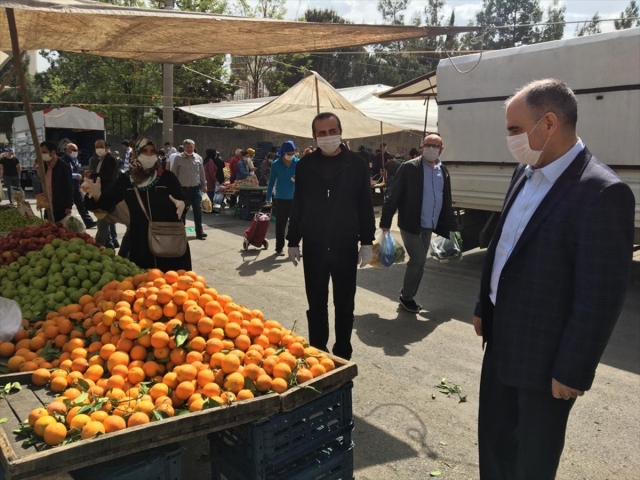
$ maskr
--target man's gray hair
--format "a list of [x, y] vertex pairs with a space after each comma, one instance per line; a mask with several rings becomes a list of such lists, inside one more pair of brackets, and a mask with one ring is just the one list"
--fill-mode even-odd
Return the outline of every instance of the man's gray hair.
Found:
[[193, 145], [195, 146], [195, 142], [193, 140], [189, 139], [185, 139], [183, 142], [183, 146], [184, 145], [188, 144]]
[[[533, 111], [536, 116], [536, 120], [542, 117], [545, 113], [550, 112], [554, 113], [559, 119], [563, 126], [572, 130], [576, 129], [578, 117], [578, 104], [576, 96], [566, 83], [560, 80], [550, 78], [541, 80], [534, 81], [526, 85], [517, 91], [515, 95], [523, 95], [525, 102]], [[512, 97], [507, 102], [507, 106], [513, 98]]]

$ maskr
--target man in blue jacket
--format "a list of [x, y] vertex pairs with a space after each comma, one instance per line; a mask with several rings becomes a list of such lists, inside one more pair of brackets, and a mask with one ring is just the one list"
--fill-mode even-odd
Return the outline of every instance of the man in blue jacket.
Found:
[[294, 195], [295, 185], [295, 177], [296, 165], [299, 160], [295, 155], [295, 144], [291, 141], [286, 141], [282, 145], [278, 153], [278, 157], [272, 164], [270, 172], [269, 182], [267, 187], [266, 198], [267, 203], [271, 203], [273, 195], [274, 185], [276, 189], [275, 196], [274, 213], [276, 217], [276, 254], [279, 256], [284, 256], [285, 232], [289, 218]]

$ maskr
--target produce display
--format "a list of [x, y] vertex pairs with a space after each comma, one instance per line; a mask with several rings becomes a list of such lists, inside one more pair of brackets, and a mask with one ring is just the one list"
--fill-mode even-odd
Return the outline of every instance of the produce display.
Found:
[[95, 245], [95, 239], [88, 234], [84, 233], [77, 233], [67, 230], [59, 224], [48, 222], [37, 225], [24, 228], [15, 229], [10, 232], [8, 236], [0, 238], [0, 266], [12, 264], [19, 258], [28, 253], [42, 250], [45, 245], [51, 244], [54, 240], [59, 239], [65, 241], [77, 238], [88, 244]]
[[[22, 246], [28, 250], [32, 249], [8, 266], [0, 267], [0, 292], [3, 297], [13, 299], [20, 305], [23, 317], [29, 320], [43, 317], [49, 312], [79, 301], [82, 296], [87, 294], [92, 295], [110, 282], [116, 280], [122, 281], [126, 277], [140, 273], [142, 270], [130, 261], [116, 255], [113, 249], [102, 249], [87, 243], [81, 238], [73, 238], [68, 241], [53, 237], [50, 244], [41, 245], [41, 241], [51, 238], [53, 234], [46, 234], [51, 230], [39, 227], [33, 230], [33, 235], [37, 235], [34, 230], [41, 230], [40, 236], [25, 237]], [[31, 228], [21, 231], [24, 236], [28, 235]], [[61, 229], [54, 226], [59, 234]], [[74, 234], [63, 235], [67, 238]], [[43, 248], [39, 252], [34, 249]]]
[[43, 223], [43, 221], [37, 217], [30, 217], [24, 216], [16, 207], [4, 205], [0, 207], [0, 232], [7, 232], [16, 229]]
[[[19, 432], [28, 445], [44, 444], [54, 446], [113, 432], [170, 417], [251, 399], [267, 393], [282, 393], [293, 386], [302, 384], [335, 368], [335, 364], [327, 355], [308, 345], [307, 341], [275, 320], [265, 320], [261, 311], [247, 308], [207, 286], [204, 278], [193, 272], [171, 271], [165, 273], [153, 268], [146, 273], [113, 280], [92, 294], [87, 292], [69, 305], [64, 299], [60, 308], [17, 334], [13, 342], [0, 343], [0, 356], [9, 358], [6, 365], [10, 371], [32, 371], [33, 384], [45, 387], [60, 396], [46, 407], [33, 410]], [[75, 269], [80, 263], [70, 263], [68, 255], [95, 255], [91, 248], [70, 252], [71, 245], [81, 247], [75, 240], [53, 247], [53, 256], [48, 249], [35, 266], [45, 272], [45, 266], [37, 264], [45, 258], [53, 265]], [[103, 270], [113, 257], [101, 253]], [[57, 299], [70, 292], [66, 286]]]

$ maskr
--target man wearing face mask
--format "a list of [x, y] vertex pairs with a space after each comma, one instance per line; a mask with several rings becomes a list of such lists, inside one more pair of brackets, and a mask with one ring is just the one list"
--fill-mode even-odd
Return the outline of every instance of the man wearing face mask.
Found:
[[335, 314], [335, 343], [332, 350], [335, 355], [350, 360], [352, 353], [351, 338], [356, 287], [357, 266], [363, 267], [371, 262], [375, 227], [368, 166], [359, 154], [349, 151], [342, 143], [342, 129], [339, 118], [334, 113], [319, 113], [312, 122], [313, 136], [318, 145], [318, 150], [303, 157], [296, 166], [295, 189], [287, 238], [289, 244], [288, 255], [296, 266], [300, 260], [300, 241], [303, 241], [305, 286], [309, 309], [307, 313], [310, 345], [326, 351], [329, 338], [328, 301], [328, 282], [332, 279]]
[[[195, 151], [195, 141], [188, 139], [183, 141], [184, 152], [175, 159], [172, 166], [172, 171], [178, 178], [185, 192], [185, 196], [192, 207], [196, 233], [196, 239], [203, 240], [207, 239], [207, 234], [203, 232], [202, 219], [202, 199], [201, 192], [207, 193], [207, 184], [203, 160]], [[183, 223], [186, 218], [186, 209], [183, 218]]]
[[45, 180], [49, 197], [48, 200], [52, 208], [54, 217], [53, 222], [59, 222], [66, 216], [72, 212], [73, 202], [73, 188], [71, 168], [63, 161], [58, 158], [56, 142], [48, 141], [40, 143], [40, 148], [45, 168]]
[[[108, 144], [103, 140], [97, 140], [94, 145], [95, 147], [95, 155], [89, 160], [89, 171], [84, 174], [94, 181], [100, 177], [102, 188], [107, 189], [111, 188], [117, 181], [119, 173], [117, 159], [111, 154]], [[117, 248], [120, 246], [117, 237], [116, 225], [108, 222], [104, 219], [105, 213], [96, 213], [96, 217], [98, 217], [97, 230], [95, 238], [98, 243], [109, 248]]]
[[486, 345], [481, 377], [479, 408], [479, 464], [481, 480], [531, 479], [542, 480], [555, 478], [562, 452], [569, 413], [577, 398], [592, 386], [596, 369], [622, 308], [632, 260], [635, 200], [630, 188], [592, 154], [577, 135], [577, 99], [569, 87], [559, 80], [547, 79], [528, 84], [506, 103], [507, 146], [519, 164], [514, 173], [500, 219], [485, 258], [479, 295], [473, 317], [474, 329]]
[[293, 141], [286, 141], [282, 145], [278, 154], [278, 158], [272, 163], [270, 173], [269, 182], [267, 187], [266, 198], [267, 203], [271, 203], [273, 195], [273, 189], [276, 188], [275, 199], [276, 233], [276, 254], [279, 256], [284, 256], [283, 250], [285, 243], [285, 232], [291, 209], [295, 187], [295, 182], [296, 166], [299, 160], [295, 155], [295, 145]]
[[72, 171], [73, 183], [74, 188], [73, 192], [74, 196], [74, 203], [87, 229], [92, 228], [96, 226], [96, 222], [93, 220], [85, 206], [83, 196], [80, 190], [80, 180], [82, 180], [82, 176], [79, 172], [80, 168], [80, 164], [77, 158], [78, 156], [78, 146], [72, 143], [68, 143], [65, 149], [65, 154], [59, 158], [68, 164]]
[[423, 307], [415, 302], [415, 297], [422, 279], [431, 237], [433, 232], [448, 239], [451, 231], [456, 228], [455, 218], [453, 214], [450, 175], [448, 169], [440, 162], [439, 157], [444, 148], [440, 136], [432, 134], [424, 138], [422, 156], [404, 163], [398, 169], [391, 188], [387, 189], [379, 228], [389, 232], [394, 214], [398, 211], [398, 223], [405, 248], [409, 256], [399, 300], [402, 308], [412, 313], [419, 313]]

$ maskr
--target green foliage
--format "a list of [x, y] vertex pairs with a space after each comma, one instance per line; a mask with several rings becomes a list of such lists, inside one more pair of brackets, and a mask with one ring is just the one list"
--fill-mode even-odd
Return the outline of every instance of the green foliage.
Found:
[[[19, 82], [15, 70], [5, 88], [0, 94], [0, 125], [0, 133], [5, 133], [10, 139], [12, 136], [12, 130], [13, 118], [24, 115], [22, 99], [19, 89]], [[33, 78], [28, 74], [29, 62], [29, 57], [24, 56], [22, 60], [23, 69], [26, 75], [27, 87], [29, 91], [31, 101], [35, 110], [40, 110], [45, 107], [41, 106], [42, 98], [39, 92], [33, 90], [34, 84]], [[14, 63], [12, 58], [0, 69], [0, 83], [8, 75]]]
[[637, 18], [640, 17], [640, 9], [638, 5], [636, 0], [631, 0], [629, 4], [626, 8], [620, 15], [620, 19], [615, 21], [614, 23], [616, 30], [626, 29], [640, 26], [640, 19]]
[[592, 18], [592, 20], [582, 25], [578, 24], [576, 28], [576, 36], [582, 36], [596, 34], [601, 33], [600, 22], [600, 17], [597, 11]]

